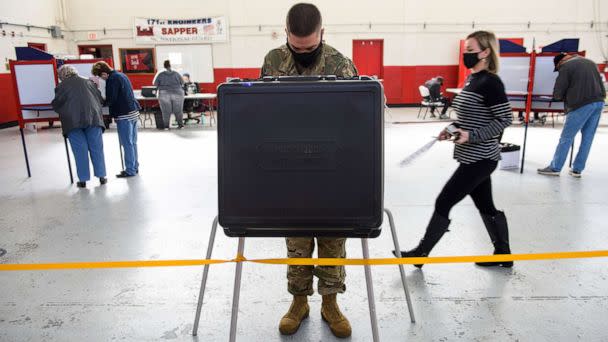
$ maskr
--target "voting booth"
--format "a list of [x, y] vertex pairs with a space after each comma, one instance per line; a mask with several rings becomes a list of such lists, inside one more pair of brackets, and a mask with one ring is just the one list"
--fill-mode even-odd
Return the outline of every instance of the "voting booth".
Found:
[[11, 61], [9, 62], [14, 89], [16, 89], [15, 95], [18, 106], [18, 116], [20, 129], [24, 127], [26, 123], [41, 122], [45, 122], [58, 119], [58, 115], [52, 110], [51, 103], [54, 97], [54, 90], [58, 82], [57, 67], [55, 60], [23, 61]]
[[[55, 95], [55, 89], [58, 83], [58, 64], [71, 64], [78, 70], [80, 77], [91, 78], [91, 71], [93, 64], [99, 61], [105, 61], [112, 65], [112, 59], [65, 60], [57, 60], [42, 52], [34, 51], [32, 56], [30, 50], [36, 50], [29, 48], [17, 48], [17, 56], [28, 60], [13, 60], [9, 61], [11, 76], [15, 92], [15, 101], [18, 107], [18, 119], [28, 177], [32, 177], [24, 132], [25, 124], [34, 124], [40, 122], [47, 122], [51, 123], [59, 120], [59, 115], [53, 109], [51, 104]], [[73, 183], [73, 176], [67, 142], [64, 136], [64, 141], [69, 172], [71, 182]], [[39, 60], [31, 60], [31, 58], [47, 58]]]
[[505, 86], [505, 90], [513, 110], [525, 112], [525, 129], [522, 152], [520, 172], [523, 173], [525, 162], [525, 157], [527, 142], [527, 135], [531, 112], [550, 113], [552, 118], [557, 114], [564, 113], [564, 102], [553, 100], [553, 90], [558, 73], [554, 71], [555, 66], [553, 60], [555, 56], [563, 52], [568, 53], [575, 53], [581, 56], [585, 56], [585, 51], [578, 51], [578, 39], [564, 39], [544, 47], [538, 53], [534, 47], [531, 53], [527, 53], [523, 46], [506, 41], [501, 41], [500, 66], [499, 75]]
[[383, 89], [379, 82], [371, 80], [339, 80], [283, 77], [251, 82], [235, 81], [221, 85], [218, 90], [220, 120], [218, 126], [219, 222], [228, 236], [327, 236], [374, 237], [379, 236], [383, 213]]
[[[218, 87], [218, 215], [213, 222], [206, 258], [210, 260], [218, 223], [222, 226], [227, 237], [239, 237], [229, 340], [235, 342], [245, 237], [347, 237], [361, 239], [363, 259], [369, 259], [368, 239], [380, 235], [384, 213], [388, 218], [395, 249], [400, 250], [392, 214], [383, 204], [384, 122], [384, 91], [380, 82], [365, 76], [346, 79], [341, 79], [334, 76], [287, 76], [283, 77], [266, 77], [256, 80], [233, 80]], [[378, 328], [370, 265], [364, 264], [373, 340], [378, 341]], [[209, 266], [205, 264], [193, 330], [193, 335], [197, 334]], [[398, 265], [411, 320], [415, 322], [403, 265]]]
[[[13, 86], [15, 90], [15, 102], [18, 107], [18, 119], [26, 166], [28, 177], [31, 177], [31, 173], [24, 132], [24, 128], [27, 123], [46, 122], [52, 122], [58, 119], [58, 114], [52, 110], [51, 102], [54, 98], [54, 90], [58, 82], [57, 66], [55, 59], [50, 59], [46, 60], [41, 60], [9, 61]], [[74, 182], [70, 166], [70, 179]], [[67, 143], [64, 139], [66, 146], [66, 154], [67, 152]], [[68, 167], [70, 164], [68, 153]]]

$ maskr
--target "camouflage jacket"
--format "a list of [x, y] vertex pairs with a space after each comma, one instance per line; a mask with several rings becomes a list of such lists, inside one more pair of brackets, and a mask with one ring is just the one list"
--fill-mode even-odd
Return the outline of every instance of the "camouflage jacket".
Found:
[[280, 47], [272, 50], [265, 56], [261, 72], [261, 76], [286, 76], [309, 75], [334, 75], [340, 77], [352, 77], [358, 75], [357, 69], [351, 60], [343, 55], [334, 48], [324, 43], [322, 47], [321, 55], [316, 63], [308, 68], [304, 68], [300, 66], [296, 67], [296, 63], [290, 51], [285, 44]]

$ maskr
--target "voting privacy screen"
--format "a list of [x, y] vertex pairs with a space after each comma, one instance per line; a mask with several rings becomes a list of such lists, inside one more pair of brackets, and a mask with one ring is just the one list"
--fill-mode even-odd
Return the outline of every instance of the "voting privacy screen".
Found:
[[379, 82], [371, 80], [316, 80], [292, 78], [278, 79], [272, 81], [234, 82], [221, 85], [218, 90], [220, 104], [218, 134], [219, 156], [219, 222], [230, 236], [370, 236], [379, 234], [378, 228], [382, 221], [383, 199], [383, 89]]

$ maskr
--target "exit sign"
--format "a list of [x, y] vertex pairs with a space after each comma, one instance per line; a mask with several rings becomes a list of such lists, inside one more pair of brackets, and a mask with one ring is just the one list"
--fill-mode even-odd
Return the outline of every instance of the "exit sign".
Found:
[[97, 40], [98, 38], [98, 36], [97, 32], [88, 32], [87, 35], [88, 40]]

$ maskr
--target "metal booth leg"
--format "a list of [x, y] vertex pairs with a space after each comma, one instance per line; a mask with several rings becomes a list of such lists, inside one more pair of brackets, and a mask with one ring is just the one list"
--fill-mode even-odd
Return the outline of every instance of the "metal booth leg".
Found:
[[[404, 267], [401, 263], [400, 265], [398, 265], [405, 295], [410, 317], [411, 322], [416, 323], [414, 314], [413, 307], [405, 275]], [[389, 223], [391, 230], [392, 237], [395, 249], [395, 251], [400, 251], [400, 247], [398, 239], [396, 232], [396, 228], [394, 223], [394, 219], [391, 211], [387, 209], [384, 209], [389, 219]]]
[[[368, 265], [364, 265], [365, 274], [368, 300], [372, 330], [373, 341], [378, 342], [379, 340], [378, 326], [376, 313], [375, 300], [371, 271], [371, 267]], [[367, 238], [361, 238], [362, 245], [363, 259], [369, 259], [369, 254], [368, 243]]]
[[525, 126], [524, 135], [524, 139], [522, 151], [521, 165], [520, 169], [520, 173], [523, 173], [524, 169], [525, 161], [526, 149], [527, 143], [528, 123], [526, 119]]
[[[196, 314], [193, 329], [192, 335], [196, 336], [197, 334], [200, 318], [201, 311], [203, 302], [205, 289], [208, 276], [209, 270], [210, 265], [206, 264], [204, 268], [198, 299]], [[211, 231], [206, 255], [206, 259], [211, 259], [212, 252], [214, 244], [218, 222], [218, 217], [216, 216], [213, 221], [212, 227]]]
[[[232, 308], [230, 330], [230, 335], [229, 342], [236, 342], [237, 323], [239, 304], [241, 284], [241, 280], [243, 263], [241, 261], [237, 261], [235, 271], [235, 275], [233, 295]], [[240, 236], [238, 243], [237, 257], [242, 257], [244, 252], [244, 246], [245, 238]]]
[[31, 177], [31, 173], [30, 169], [29, 160], [27, 152], [27, 149], [24, 134], [24, 129], [20, 127], [20, 131], [22, 143], [24, 154], [28, 176], [29, 177]]

